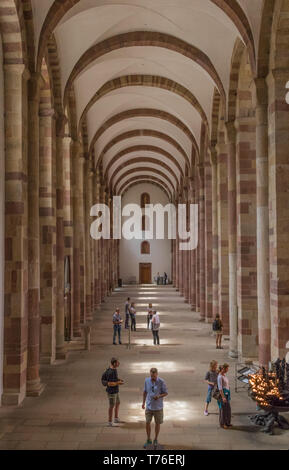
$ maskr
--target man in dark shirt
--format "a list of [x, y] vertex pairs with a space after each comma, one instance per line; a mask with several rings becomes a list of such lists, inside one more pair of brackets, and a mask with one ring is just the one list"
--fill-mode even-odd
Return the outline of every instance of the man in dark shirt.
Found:
[[[117, 369], [121, 363], [115, 358], [111, 358], [111, 367], [107, 371], [107, 386], [106, 391], [108, 396], [109, 404], [109, 419], [108, 426], [112, 426], [120, 422], [118, 416], [120, 403], [119, 394], [119, 385], [123, 385], [124, 381], [119, 379]], [[112, 418], [113, 416], [113, 410], [115, 410], [115, 413], [114, 424]]]

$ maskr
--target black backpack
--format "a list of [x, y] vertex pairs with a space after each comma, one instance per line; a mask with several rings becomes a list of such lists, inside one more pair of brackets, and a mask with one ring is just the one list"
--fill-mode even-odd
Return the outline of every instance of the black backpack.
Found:
[[220, 321], [216, 319], [216, 321], [215, 319], [212, 326], [214, 332], [215, 331], [216, 331], [220, 329]]
[[109, 379], [108, 374], [108, 373], [110, 369], [109, 367], [102, 375], [101, 380], [103, 386], [106, 387], [108, 386], [108, 380], [109, 382], [108, 377]]

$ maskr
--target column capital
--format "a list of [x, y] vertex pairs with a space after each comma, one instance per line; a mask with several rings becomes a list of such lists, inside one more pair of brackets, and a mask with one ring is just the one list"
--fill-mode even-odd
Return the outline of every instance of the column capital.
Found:
[[210, 156], [210, 160], [211, 166], [213, 166], [217, 165], [217, 151], [215, 146], [211, 146], [210, 150], [209, 148]]
[[225, 123], [227, 138], [228, 143], [236, 143], [236, 134], [237, 134], [235, 125], [235, 121], [228, 121]]
[[68, 121], [68, 120], [65, 114], [60, 113], [56, 112], [55, 114], [56, 120], [56, 136], [59, 137], [63, 138], [65, 133], [65, 127]]
[[266, 107], [268, 106], [268, 86], [267, 82], [265, 78], [258, 78], [254, 79], [255, 86], [256, 100], [256, 106], [259, 107], [261, 106]]
[[26, 64], [10, 64], [4, 63], [3, 68], [4, 72], [22, 76], [23, 79], [25, 80], [29, 80], [31, 75], [30, 71], [29, 70], [25, 65]]

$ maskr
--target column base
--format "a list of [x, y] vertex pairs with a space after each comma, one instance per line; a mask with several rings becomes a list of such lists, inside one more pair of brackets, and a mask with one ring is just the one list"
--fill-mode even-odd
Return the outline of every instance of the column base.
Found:
[[29, 397], [39, 397], [42, 393], [44, 390], [46, 386], [47, 385], [42, 383], [38, 380], [36, 381], [32, 381], [27, 383], [27, 387], [26, 396]]
[[230, 358], [237, 359], [238, 357], [238, 352], [236, 351], [229, 351], [228, 355], [229, 355]]
[[51, 365], [54, 363], [56, 358], [54, 354], [53, 356], [47, 355], [41, 355], [40, 358], [40, 364]]
[[56, 360], [66, 360], [67, 358], [67, 352], [65, 346], [61, 346], [63, 347], [56, 348]]
[[26, 394], [26, 388], [24, 389], [18, 393], [10, 393], [4, 392], [2, 395], [2, 397], [1, 402], [3, 406], [18, 406], [22, 403], [25, 398]]
[[75, 328], [77, 329], [73, 330], [73, 338], [81, 338], [82, 334], [81, 336], [81, 328]]

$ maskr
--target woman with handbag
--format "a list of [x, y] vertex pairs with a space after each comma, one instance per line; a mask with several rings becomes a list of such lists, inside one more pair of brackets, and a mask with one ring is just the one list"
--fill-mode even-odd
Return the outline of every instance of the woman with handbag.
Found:
[[228, 373], [229, 365], [225, 363], [222, 367], [217, 379], [219, 394], [218, 404], [219, 410], [219, 417], [220, 427], [227, 429], [232, 427], [231, 420], [231, 404], [230, 406], [231, 397], [229, 384], [229, 380], [226, 374]]

